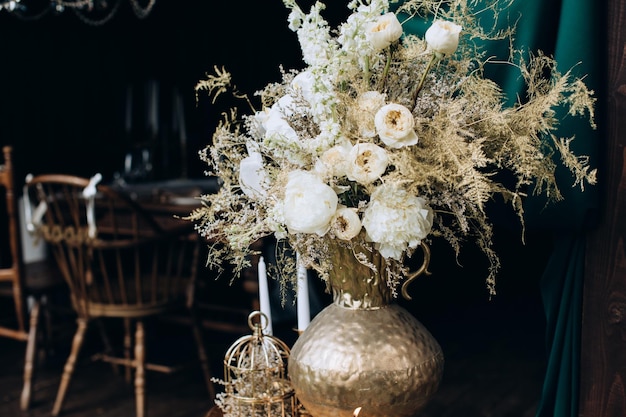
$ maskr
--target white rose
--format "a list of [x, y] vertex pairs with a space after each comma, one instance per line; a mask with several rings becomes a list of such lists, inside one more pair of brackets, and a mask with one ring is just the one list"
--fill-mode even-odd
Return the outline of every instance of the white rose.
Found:
[[314, 170], [323, 178], [340, 177], [346, 176], [348, 167], [348, 156], [351, 149], [352, 148], [348, 142], [345, 142], [339, 145], [336, 145], [323, 152], [319, 159], [316, 162]]
[[245, 158], [240, 162], [239, 179], [239, 183], [242, 190], [250, 199], [258, 199], [266, 196], [269, 185], [269, 179], [263, 165], [263, 160], [257, 142], [248, 142], [247, 147], [249, 156]]
[[360, 135], [365, 138], [372, 138], [376, 136], [376, 130], [374, 122], [375, 113], [385, 104], [385, 95], [375, 91], [368, 91], [358, 96], [356, 103], [356, 112], [355, 117], [356, 117]]
[[388, 157], [387, 152], [383, 148], [371, 143], [360, 143], [353, 146], [348, 155], [348, 160], [347, 175], [350, 180], [355, 181], [361, 184], [369, 184], [375, 181], [383, 175], [388, 165]]
[[403, 255], [407, 248], [416, 248], [430, 232], [433, 224], [433, 212], [424, 199], [408, 194], [404, 189], [391, 186], [380, 186], [372, 193], [370, 202], [364, 213], [362, 224], [366, 231], [366, 239], [374, 243], [383, 257], [401, 260]]
[[331, 224], [331, 228], [337, 238], [344, 240], [350, 240], [358, 235], [361, 230], [362, 225], [356, 208], [349, 208], [340, 204], [333, 218]]
[[425, 33], [425, 39], [428, 45], [429, 49], [442, 54], [447, 55], [454, 53], [458, 47], [459, 39], [459, 35], [463, 27], [448, 21], [440, 20], [433, 21], [433, 23]]
[[288, 182], [286, 186], [283, 210], [285, 223], [290, 233], [315, 233], [321, 236], [327, 233], [330, 227], [330, 222], [336, 212], [338, 201], [338, 197], [331, 187], [326, 184], [314, 173], [300, 170], [289, 172]]
[[419, 140], [414, 130], [414, 119], [410, 110], [404, 106], [394, 103], [386, 105], [379, 109], [375, 116], [375, 124], [376, 130], [382, 142], [387, 146], [391, 148], [399, 148], [416, 144]]
[[402, 27], [395, 14], [391, 12], [379, 16], [376, 21], [369, 23], [366, 27], [366, 36], [375, 51], [379, 51], [386, 48], [401, 37], [403, 31]]

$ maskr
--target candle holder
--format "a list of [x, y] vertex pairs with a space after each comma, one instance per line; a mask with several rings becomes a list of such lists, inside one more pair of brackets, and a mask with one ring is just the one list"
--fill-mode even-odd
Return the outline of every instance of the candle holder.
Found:
[[290, 352], [289, 347], [281, 340], [271, 335], [266, 335], [263, 331], [269, 322], [267, 316], [259, 311], [254, 311], [248, 317], [248, 324], [253, 331], [252, 335], [244, 336], [235, 341], [226, 352], [224, 359], [224, 378], [225, 392], [217, 394], [215, 402], [225, 417], [295, 417], [299, 415], [299, 410], [294, 391], [287, 377], [287, 363]]

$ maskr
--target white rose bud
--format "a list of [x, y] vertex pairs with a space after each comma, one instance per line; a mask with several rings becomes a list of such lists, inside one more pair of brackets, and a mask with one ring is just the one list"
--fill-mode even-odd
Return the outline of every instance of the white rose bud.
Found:
[[350, 180], [355, 181], [361, 184], [369, 184], [375, 181], [383, 175], [388, 165], [388, 157], [387, 152], [383, 148], [371, 143], [360, 143], [353, 146], [348, 155], [348, 170], [347, 175]]
[[433, 23], [425, 33], [425, 39], [430, 49], [434, 51], [445, 55], [449, 55], [455, 52], [458, 46], [459, 40], [459, 35], [463, 27], [448, 21], [440, 20], [433, 21]]
[[338, 197], [331, 187], [324, 183], [316, 174], [307, 171], [297, 170], [289, 173], [288, 180], [285, 190], [285, 195], [283, 209], [285, 223], [290, 233], [315, 233], [322, 237], [330, 228], [330, 223], [336, 211], [338, 203]]
[[315, 172], [319, 174], [321, 178], [341, 177], [346, 176], [348, 163], [348, 156], [352, 147], [347, 141], [339, 145], [336, 145], [323, 152], [323, 153], [316, 162], [314, 168]]
[[392, 43], [400, 38], [403, 32], [402, 27], [395, 14], [390, 12], [380, 16], [375, 22], [372, 22], [366, 26], [366, 36], [375, 51], [379, 51], [384, 49], [391, 45]]
[[375, 114], [375, 124], [376, 130], [382, 142], [387, 146], [391, 148], [399, 148], [416, 144], [419, 140], [414, 130], [414, 119], [412, 114], [409, 109], [399, 104], [392, 103], [384, 106]]
[[362, 229], [362, 225], [356, 208], [350, 208], [340, 205], [335, 214], [331, 223], [331, 228], [337, 238], [344, 240], [350, 240], [358, 235]]

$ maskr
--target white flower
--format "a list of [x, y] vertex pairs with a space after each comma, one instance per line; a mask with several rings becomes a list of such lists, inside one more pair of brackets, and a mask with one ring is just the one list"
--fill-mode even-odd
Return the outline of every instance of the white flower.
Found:
[[305, 70], [296, 75], [293, 79], [291, 83], [292, 88], [297, 92], [309, 103], [313, 103], [314, 94], [313, 94], [315, 82], [315, 78], [311, 72]]
[[268, 225], [268, 229], [273, 232], [276, 239], [279, 240], [286, 239], [288, 236], [288, 232], [285, 226], [284, 213], [284, 203], [282, 200], [268, 199], [267, 201], [271, 201], [275, 204], [270, 204], [267, 208], [267, 213], [266, 224]]
[[347, 175], [348, 165], [348, 156], [352, 146], [346, 141], [339, 145], [336, 145], [325, 151], [316, 162], [314, 169], [320, 176], [322, 178], [342, 177]]
[[349, 208], [340, 204], [331, 222], [331, 228], [337, 238], [344, 240], [350, 240], [358, 235], [362, 228], [362, 225], [356, 208]]
[[298, 134], [280, 114], [271, 112], [265, 123], [265, 138], [277, 140], [287, 143], [297, 143], [299, 139]]
[[271, 108], [270, 114], [272, 112], [282, 115], [280, 117], [289, 117], [293, 116], [297, 112], [306, 112], [307, 110], [305, 106], [299, 105], [296, 100], [292, 95], [287, 94], [278, 99], [278, 100]]
[[266, 108], [262, 110], [255, 112], [252, 118], [252, 126], [255, 132], [259, 137], [263, 137], [266, 133], [266, 129], [265, 127], [269, 118], [270, 109]]
[[425, 39], [428, 45], [429, 49], [442, 54], [447, 55], [454, 53], [458, 47], [459, 39], [459, 35], [463, 27], [448, 21], [440, 20], [433, 21], [433, 23], [425, 33]]
[[311, 8], [308, 15], [299, 14], [302, 20], [298, 22], [290, 16], [290, 21], [296, 29], [298, 38], [301, 48], [303, 61], [310, 66], [321, 66], [326, 65], [333, 56], [336, 49], [336, 45], [331, 36], [329, 26], [321, 23], [324, 22], [321, 12], [326, 6], [320, 2], [316, 2]]
[[401, 188], [383, 185], [378, 187], [372, 194], [370, 202], [365, 210], [362, 223], [366, 231], [367, 240], [374, 242], [383, 257], [402, 260], [402, 255], [407, 248], [416, 248], [429, 233], [433, 223], [433, 213], [431, 209], [423, 198], [411, 195]]
[[360, 143], [353, 146], [348, 155], [348, 160], [347, 175], [350, 180], [355, 181], [361, 184], [369, 184], [377, 180], [385, 171], [388, 165], [388, 156], [386, 150], [372, 143]]
[[338, 201], [338, 197], [331, 187], [326, 184], [314, 173], [300, 170], [289, 172], [288, 181], [285, 190], [284, 205], [283, 210], [285, 223], [290, 233], [315, 233], [321, 236], [327, 233], [330, 227], [330, 222], [336, 212]]
[[266, 119], [263, 126], [265, 131], [263, 143], [273, 153], [281, 157], [287, 158], [290, 162], [299, 166], [303, 166], [306, 161], [305, 155], [303, 155], [302, 148], [303, 145], [297, 132], [289, 123], [286, 118], [294, 113], [296, 108], [293, 98], [289, 96], [284, 96], [270, 108]]
[[290, 126], [286, 119], [286, 117], [293, 115], [294, 109], [293, 97], [289, 96], [284, 96], [270, 108], [266, 117], [259, 115], [260, 119], [263, 123], [263, 127], [265, 131], [265, 137], [270, 138], [277, 135], [282, 139], [291, 142], [298, 142], [298, 137], [297, 132]]
[[386, 96], [376, 91], [368, 91], [363, 93], [357, 97], [355, 109], [355, 116], [359, 130], [360, 135], [365, 138], [372, 138], [376, 136], [376, 130], [374, 122], [374, 118], [376, 113], [385, 103]]
[[267, 190], [269, 187], [269, 179], [263, 165], [263, 161], [261, 153], [257, 142], [247, 142], [247, 147], [249, 156], [241, 160], [239, 174], [239, 183], [242, 190], [248, 197], [254, 200], [267, 196]]
[[411, 111], [407, 108], [399, 104], [393, 103], [386, 105], [379, 109], [375, 116], [375, 124], [376, 130], [382, 142], [387, 146], [391, 148], [400, 148], [406, 146], [413, 145], [418, 142], [418, 137], [414, 130], [414, 119]]
[[375, 21], [367, 25], [366, 30], [366, 35], [372, 46], [375, 51], [379, 51], [386, 48], [401, 37], [403, 30], [401, 25], [396, 16], [392, 11], [381, 16]]

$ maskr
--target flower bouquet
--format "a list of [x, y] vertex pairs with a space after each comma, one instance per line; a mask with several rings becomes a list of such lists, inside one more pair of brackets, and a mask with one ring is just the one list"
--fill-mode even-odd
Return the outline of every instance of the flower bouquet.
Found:
[[[407, 0], [398, 4], [392, 0], [353, 0], [348, 3], [349, 17], [334, 29], [323, 16], [324, 3], [316, 2], [307, 13], [292, 0], [282, 0], [289, 11], [288, 26], [297, 34], [305, 66], [301, 69], [281, 70], [282, 78], [256, 93], [258, 105], [236, 91], [228, 72], [220, 68], [196, 85], [196, 92], [208, 91], [214, 98], [230, 89], [252, 106], [251, 112], [240, 116], [234, 108], [220, 122], [209, 145], [199, 153], [208, 166], [207, 175], [217, 176], [222, 183], [218, 193], [201, 196], [203, 205], [189, 216], [200, 234], [214, 242], [209, 251], [209, 265], [219, 268], [226, 260], [239, 272], [248, 265], [252, 242], [272, 234], [277, 241], [279, 270], [285, 281], [295, 282], [294, 251], [301, 263], [327, 280], [333, 245], [368, 248], [386, 258], [388, 286], [394, 294], [408, 273], [404, 262], [419, 247], [438, 237], [446, 240], [458, 255], [464, 241], [474, 240], [490, 262], [486, 283], [493, 294], [500, 260], [492, 245], [492, 226], [485, 206], [498, 196], [524, 221], [523, 199], [530, 194], [544, 194], [551, 202], [562, 198], [554, 176], [558, 160], [571, 171], [574, 187], [595, 183], [596, 171], [588, 166], [588, 157], [575, 155], [570, 149], [571, 138], [557, 137], [559, 122], [556, 109], [565, 109], [568, 117], [586, 117], [594, 126], [594, 94], [571, 71], [560, 73], [553, 58], [544, 54], [511, 50], [508, 62], [492, 62], [478, 43], [510, 37], [513, 30], [488, 32], [480, 23], [480, 17], [498, 18], [511, 2], [491, 1], [475, 13], [472, 0]], [[507, 108], [502, 88], [483, 74], [488, 65], [507, 65], [517, 68], [526, 85], [526, 95]], [[410, 19], [419, 19], [427, 23], [425, 34], [405, 33], [402, 24]]]

